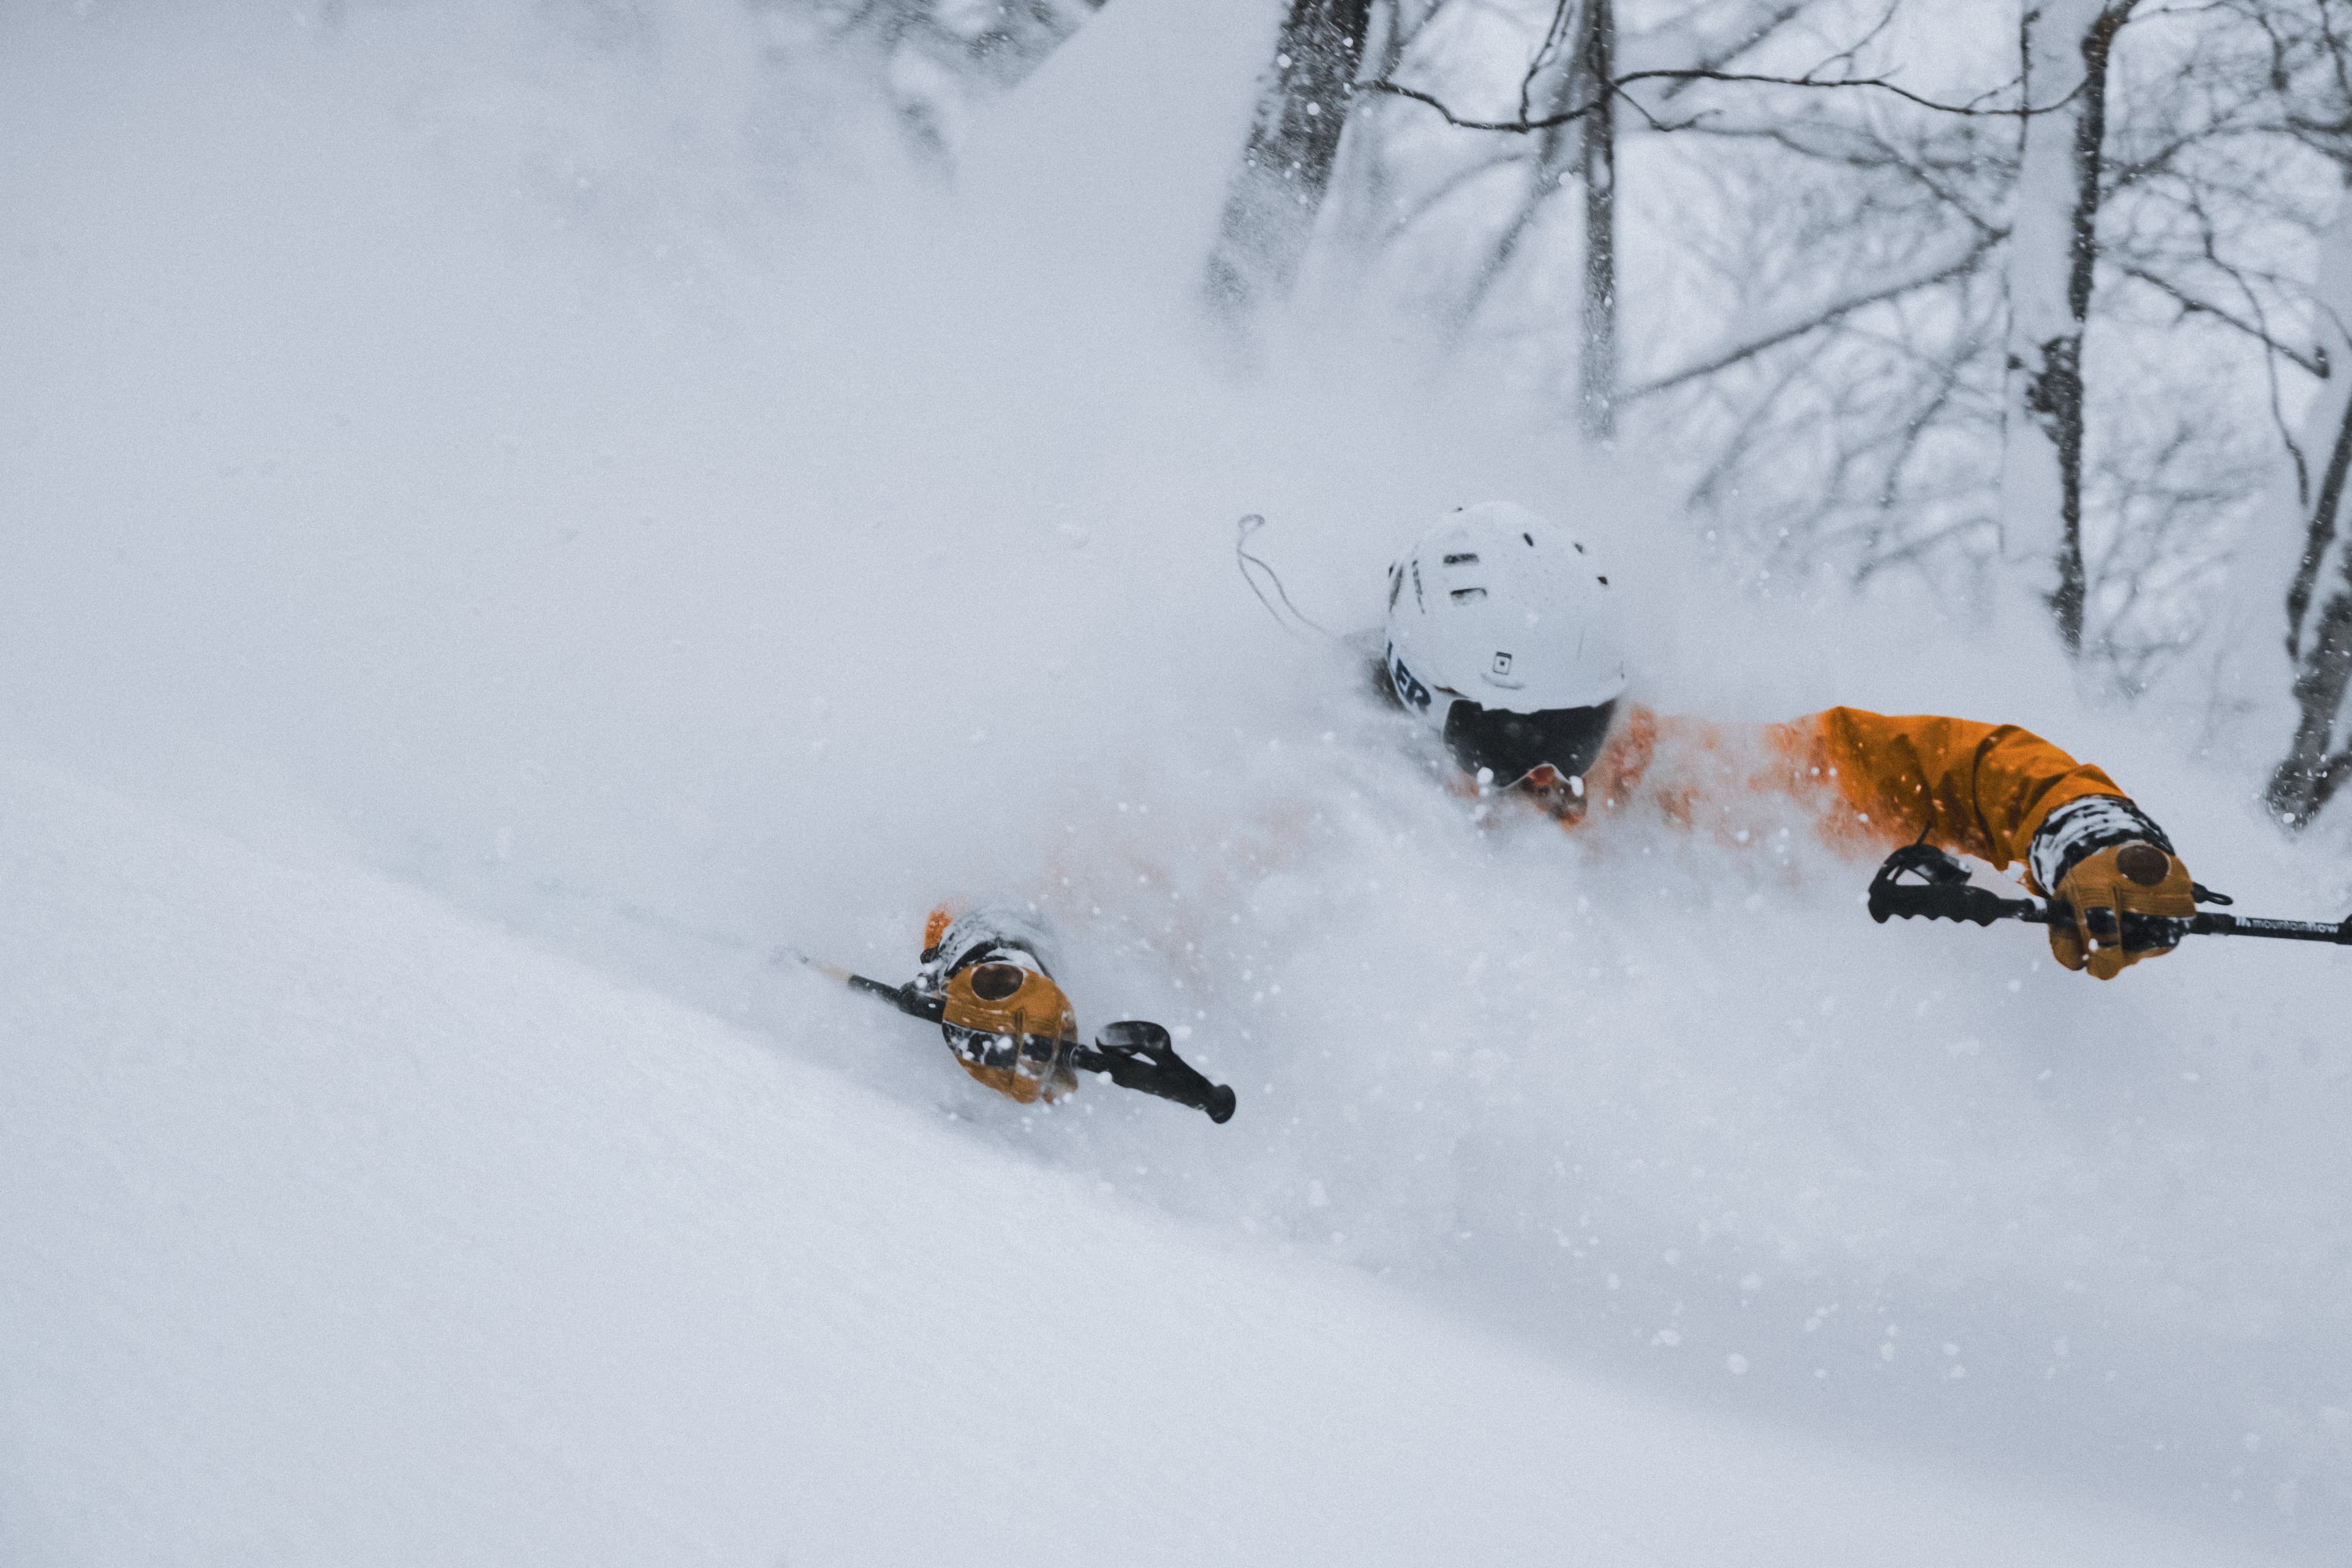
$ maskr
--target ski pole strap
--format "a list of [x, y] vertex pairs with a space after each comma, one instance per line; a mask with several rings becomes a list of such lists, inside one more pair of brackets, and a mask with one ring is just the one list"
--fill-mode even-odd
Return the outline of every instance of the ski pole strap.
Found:
[[1223, 1124], [1234, 1115], [1236, 1096], [1231, 1087], [1213, 1084], [1175, 1053], [1168, 1031], [1158, 1024], [1140, 1020], [1124, 1020], [1105, 1026], [1093, 1047], [1078, 1048], [1069, 1058], [1073, 1066], [1108, 1076], [1115, 1084], [1203, 1111], [1214, 1123]]
[[[1902, 847], [1888, 857], [1870, 883], [1867, 902], [1872, 918], [1882, 924], [1891, 918], [1944, 919], [1988, 926], [2000, 919], [2032, 924], [2073, 924], [2074, 916], [2066, 903], [2008, 898], [1969, 883], [1967, 869], [1942, 849], [1922, 843]], [[2202, 911], [2186, 920], [2126, 912], [2122, 926], [2123, 946], [2135, 950], [2172, 947], [2187, 935], [2239, 935], [2352, 945], [2352, 916], [2338, 923], [2301, 921]], [[2114, 911], [2095, 908], [2088, 921], [2091, 936], [2105, 942], [2116, 939]], [[2222, 901], [2200, 888], [2200, 900]]]

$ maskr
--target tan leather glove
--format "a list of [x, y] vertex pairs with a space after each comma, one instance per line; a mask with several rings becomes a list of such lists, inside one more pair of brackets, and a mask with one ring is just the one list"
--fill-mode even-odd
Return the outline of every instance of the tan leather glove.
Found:
[[1076, 1078], [1066, 1063], [1066, 1051], [1077, 1037], [1074, 1010], [1055, 982], [1042, 973], [1005, 962], [983, 962], [956, 972], [950, 979], [944, 996], [942, 1032], [960, 1062], [974, 1079], [1023, 1104], [1057, 1100], [1076, 1087]]
[[917, 982], [941, 1000], [941, 1032], [960, 1063], [975, 1079], [1023, 1104], [1059, 1100], [1077, 1082], [1066, 1058], [1078, 1035], [1074, 1008], [1038, 955], [1048, 936], [1044, 928], [1012, 910], [986, 907], [955, 915], [945, 906], [933, 912], [926, 931], [925, 975]]
[[2134, 840], [2099, 849], [2076, 861], [2053, 891], [2056, 900], [2067, 906], [2074, 919], [2052, 923], [2047, 930], [2053, 955], [2062, 966], [2105, 981], [2144, 959], [2169, 952], [2177, 941], [2126, 946], [2125, 938], [2142, 942], [2147, 932], [2127, 918], [2135, 915], [2185, 920], [2196, 914], [2190, 874], [2177, 857], [2147, 840]]

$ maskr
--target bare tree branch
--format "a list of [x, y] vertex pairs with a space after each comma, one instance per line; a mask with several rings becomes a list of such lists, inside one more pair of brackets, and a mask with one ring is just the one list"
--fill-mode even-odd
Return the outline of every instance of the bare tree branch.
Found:
[[2324, 348], [2302, 351], [2277, 340], [2261, 326], [2242, 320], [2227, 310], [2194, 297], [2172, 282], [2134, 263], [2120, 265], [2121, 274], [2165, 294], [2179, 306], [2184, 315], [2208, 315], [2261, 343], [2317, 379], [2326, 379], [2331, 371]]
[[[1813, 89], [1871, 89], [1886, 91], [1929, 110], [1956, 116], [2027, 120], [2064, 110], [2084, 89], [2080, 82], [2063, 97], [2043, 106], [2022, 105], [2013, 108], [1984, 108], [1977, 106], [2003, 89], [1992, 89], [1966, 104], [1947, 104], [1913, 92], [1883, 77], [1831, 79], [1781, 76], [1696, 68], [1639, 70], [1613, 78], [1606, 84], [1612, 93], [1620, 94], [1630, 85], [1645, 80], [1705, 81], [1778, 86]], [[1538, 119], [1523, 116], [1514, 121], [1482, 121], [1463, 117], [1433, 94], [1384, 78], [1360, 85], [1360, 89], [1404, 98], [1435, 109], [1449, 124], [1460, 129], [1526, 134], [1544, 131], [1581, 119], [1596, 108], [1593, 102]]]
[[1554, 10], [1539, 45], [1529, 58], [1520, 82], [1518, 96], [1520, 120], [1527, 121], [1531, 111], [1531, 96], [1535, 81], [1545, 66], [1567, 38], [1569, 16], [1576, 0], [1556, 0]]
[[1635, 386], [1622, 395], [1626, 402], [1643, 398], [1717, 372], [1789, 341], [1831, 324], [1857, 310], [1971, 271], [2006, 231], [1993, 230], [1974, 236], [1960, 255], [1941, 257], [1929, 264], [1874, 282], [1824, 307], [1808, 309], [1794, 319], [1776, 324], [1728, 346], [1711, 350], [1688, 365]]
[[[1672, 24], [1621, 41], [1620, 58], [1635, 69], [1646, 68], [1648, 62], [1658, 60], [1717, 70], [1725, 69], [1770, 38], [1806, 10], [1811, 0], [1764, 0], [1747, 11], [1732, 27], [1717, 31], [1712, 37], [1694, 35], [1694, 28]], [[1670, 83], [1659, 96], [1670, 100], [1690, 83]]]

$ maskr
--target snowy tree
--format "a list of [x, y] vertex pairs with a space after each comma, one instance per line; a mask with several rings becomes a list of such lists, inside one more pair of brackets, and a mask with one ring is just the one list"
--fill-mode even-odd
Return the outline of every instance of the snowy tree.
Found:
[[1329, 184], [1356, 90], [1355, 82], [1372, 22], [1370, 0], [1291, 0], [1276, 41], [1276, 56], [1261, 85], [1248, 144], [1231, 184], [1218, 241], [1208, 263], [1206, 290], [1213, 308], [1236, 321], [1265, 300], [1286, 294], [1296, 276]]
[[[1518, 138], [1518, 144], [1441, 174], [1427, 195], [1392, 197], [1410, 215], [1388, 237], [1427, 218], [1434, 227], [1453, 217], [1454, 197], [1511, 174], [1507, 217], [1475, 232], [1475, 254], [1458, 292], [1428, 302], [1454, 338], [1474, 325], [1498, 285], [1521, 265], [1547, 267], [1543, 242], [1549, 207], [1570, 184], [1579, 188], [1576, 406], [1586, 435], [1602, 439], [1613, 434], [1622, 391], [1619, 341], [1619, 145], [1622, 106], [1650, 116], [1625, 90], [1629, 80], [1647, 81], [1659, 98], [1670, 100], [1681, 86], [1722, 69], [1802, 10], [1798, 0], [1711, 0], [1648, 17], [1621, 39], [1619, 0], [1554, 0], [1545, 10], [1433, 6], [1411, 31], [1395, 30], [1374, 90], [1405, 101], [1381, 122], [1381, 147], [1359, 160], [1378, 207], [1415, 179], [1396, 167], [1419, 161], [1427, 127]], [[1492, 113], [1470, 107], [1494, 93], [1492, 61], [1516, 66], [1510, 108]]]
[[[2298, 545], [2284, 598], [2284, 649], [2293, 668], [2294, 732], [2266, 790], [2266, 804], [2282, 821], [2297, 827], [2310, 824], [2352, 771], [2352, 533], [2344, 520], [2344, 491], [2352, 462], [2352, 376], [2332, 375], [2306, 419], [2306, 453], [2298, 452]], [[2323, 2], [2315, 12], [2294, 13], [2266, 27], [2272, 83], [2284, 94], [2300, 81], [2306, 89], [2290, 100], [2287, 125], [2299, 142], [2330, 158], [2341, 177], [2352, 181], [2352, 48]], [[2341, 211], [2324, 238], [2316, 271], [2315, 328], [2323, 371], [2352, 363], [2352, 209]]]
[[[1330, 192], [1326, 241], [1358, 252], [1330, 269], [1382, 297], [1386, 321], [1425, 332], [1459, 368], [1517, 380], [1594, 433], [1631, 419], [1634, 437], [1670, 454], [1698, 514], [1775, 581], [1835, 570], [1858, 585], [1899, 568], [1979, 602], [2006, 580], [2038, 596], [2097, 685], [2127, 696], [2146, 689], [2203, 636], [2235, 534], [2251, 521], [2272, 464], [2302, 461], [2290, 415], [2323, 366], [2300, 329], [2311, 242], [2333, 202], [2334, 183], [2291, 130], [2313, 94], [2328, 12], [2306, 0], [2174, 9], [2116, 0], [2031, 6], [2003, 36], [1913, 5], [1611, 5], [1527, 4], [1433, 5], [1381, 38]], [[1590, 67], [1595, 34], [1614, 36], [1609, 70]]]
[[2004, 555], [2049, 605], [2068, 651], [2078, 652], [2083, 640], [2085, 587], [2083, 547], [2084, 339], [2095, 273], [2109, 54], [2137, 0], [2042, 0], [2021, 17], [2021, 135], [2008, 252], [2007, 427], [2002, 479]]
[[[1969, 604], [2017, 590], [2039, 603], [2093, 686], [2129, 699], [2176, 668], [2215, 627], [2231, 561], [2281, 468], [2294, 476], [2305, 540], [2286, 616], [2302, 726], [2271, 792], [2283, 816], [2307, 821], [2343, 768], [2344, 627], [2327, 585], [2342, 578], [2337, 426], [2298, 436], [2299, 410], [2344, 355], [2317, 347], [2309, 284], [2317, 239], [2337, 204], [2352, 117], [2332, 0], [2243, 0], [2185, 8], [2124, 0], [2028, 0], [2005, 33], [1960, 26], [1927, 5], [1840, 0], [1299, 0], [1291, 6], [1210, 268], [1210, 294], [1237, 324], [1293, 289], [1316, 255], [1315, 277], [1454, 373], [1518, 384], [1594, 439], [1626, 433], [1666, 457], [1700, 523], [1769, 584], [1912, 572]], [[2313, 418], [2342, 420], [2338, 382]]]
[[[2352, 376], [2336, 376], [2315, 406], [2308, 428], [2324, 441], [2325, 463], [2303, 512], [2304, 536], [2285, 602], [2285, 649], [2294, 667], [2293, 691], [2297, 722], [2286, 753], [2273, 773], [2266, 802], [2279, 818], [2294, 826], [2310, 822], [2352, 773], [2352, 716], [2346, 700], [2352, 689], [2352, 530], [2345, 527], [2344, 492], [2352, 460]], [[2321, 292], [2324, 339], [2334, 363], [2352, 364], [2352, 341], [2345, 329], [2352, 321], [2352, 227], [2340, 223], [2327, 238]]]

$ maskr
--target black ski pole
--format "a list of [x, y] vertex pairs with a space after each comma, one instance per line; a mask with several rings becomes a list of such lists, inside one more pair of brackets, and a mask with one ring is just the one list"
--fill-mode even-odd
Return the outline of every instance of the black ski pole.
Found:
[[777, 962], [794, 960], [856, 990], [885, 1001], [904, 1014], [936, 1024], [943, 1020], [944, 996], [918, 991], [911, 984], [895, 986], [814, 958], [791, 948], [779, 948], [775, 956]]
[[1072, 1053], [1073, 1065], [1108, 1076], [1114, 1083], [1203, 1111], [1219, 1125], [1232, 1118], [1236, 1103], [1234, 1091], [1228, 1086], [1213, 1084], [1175, 1052], [1169, 1032], [1159, 1024], [1142, 1020], [1122, 1020], [1105, 1026], [1093, 1047]]
[[[1176, 1054], [1169, 1033], [1161, 1025], [1141, 1020], [1123, 1020], [1105, 1026], [1093, 1047], [1075, 1046], [1065, 1058], [1071, 1066], [1108, 1077], [1115, 1084], [1202, 1111], [1220, 1125], [1233, 1116], [1237, 1100], [1231, 1087], [1214, 1084]], [[779, 948], [775, 962], [795, 961], [911, 1016], [935, 1024], [943, 1021], [945, 997], [917, 989], [913, 984], [893, 985], [813, 958], [792, 948]]]
[[[1944, 919], [1988, 926], [2000, 919], [2032, 924], [2071, 924], [2075, 917], [2064, 902], [2007, 898], [1969, 883], [1968, 871], [1946, 851], [1922, 843], [1903, 847], [1889, 856], [1869, 884], [1868, 907], [1873, 919], [1882, 924], [1891, 918]], [[2337, 923], [2292, 921], [2200, 911], [2189, 918], [2126, 913], [2122, 931], [2125, 945], [2133, 949], [2171, 947], [2187, 935], [2237, 935], [2352, 945], [2352, 916]], [[2113, 911], [2094, 910], [2089, 923], [2092, 936], [2103, 942], [2116, 938]], [[2194, 898], [2202, 902], [2229, 901], [2200, 885], [2192, 885]]]

